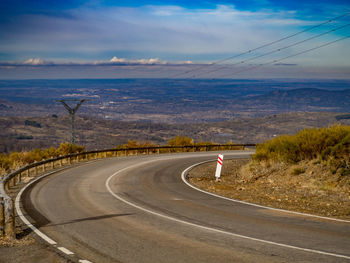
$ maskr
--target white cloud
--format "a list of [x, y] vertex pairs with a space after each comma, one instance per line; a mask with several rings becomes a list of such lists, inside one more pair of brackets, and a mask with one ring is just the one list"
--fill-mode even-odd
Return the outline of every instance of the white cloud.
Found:
[[[247, 11], [238, 10], [232, 5], [220, 5], [212, 9], [188, 9], [178, 6], [157, 6], [90, 8], [86, 6], [70, 11], [69, 16], [55, 17], [32, 14], [18, 19], [13, 19], [12, 30], [1, 32], [5, 36], [0, 39], [0, 48], [3, 52], [17, 54], [39, 54], [42, 58], [50, 54], [50, 58], [74, 60], [85, 59], [91, 57], [90, 61], [98, 60], [95, 64], [111, 63], [118, 64], [128, 63], [141, 64], [166, 64], [169, 60], [179, 63], [188, 59], [199, 61], [212, 61], [237, 54], [257, 47], [298, 31], [315, 22], [304, 20], [299, 18], [300, 13], [290, 10], [277, 12], [273, 10]], [[320, 52], [321, 56], [317, 58], [313, 55], [306, 55], [297, 60], [299, 64], [307, 60], [312, 64], [319, 64], [319, 59], [335, 64], [350, 65], [348, 59], [349, 50], [346, 45], [339, 45], [339, 52], [335, 53], [332, 46]], [[35, 58], [26, 60], [26, 65], [42, 65], [48, 62]], [[113, 57], [106, 61], [98, 61], [102, 57]], [[137, 56], [141, 59], [129, 59]], [[295, 49], [290, 51], [295, 54]]]
[[[133, 59], [119, 58], [115, 56], [108, 61], [109, 63], [118, 64], [165, 64], [168, 62], [163, 61], [158, 58], [141, 59], [137, 59], [131, 60]], [[108, 63], [105, 61], [98, 61], [93, 64], [103, 64]]]
[[122, 58], [117, 58], [115, 55], [113, 58], [109, 60], [109, 62], [116, 63], [125, 63], [126, 61], [126, 59]]
[[23, 62], [23, 64], [28, 65], [42, 65], [47, 64], [46, 62], [39, 58], [30, 58]]

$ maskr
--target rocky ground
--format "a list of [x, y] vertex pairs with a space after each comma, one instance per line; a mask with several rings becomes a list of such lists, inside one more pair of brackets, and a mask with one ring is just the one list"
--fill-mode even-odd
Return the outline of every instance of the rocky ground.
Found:
[[303, 162], [293, 166], [282, 164], [259, 166], [250, 165], [248, 159], [241, 159], [239, 160], [225, 160], [220, 181], [216, 182], [214, 177], [216, 166], [216, 162], [207, 163], [196, 167], [190, 171], [188, 176], [191, 183], [200, 188], [223, 196], [258, 204], [295, 211], [330, 217], [346, 219], [350, 219], [350, 176], [341, 176], [331, 173], [328, 167], [316, 160], [309, 162]]

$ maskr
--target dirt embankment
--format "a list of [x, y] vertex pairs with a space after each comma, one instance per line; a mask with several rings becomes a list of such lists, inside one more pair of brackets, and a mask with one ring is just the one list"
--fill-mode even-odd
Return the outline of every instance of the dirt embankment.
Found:
[[328, 167], [317, 161], [301, 162], [297, 165], [276, 164], [272, 165], [251, 165], [249, 159], [234, 160], [225, 160], [223, 167], [220, 181], [216, 182], [214, 177], [216, 166], [216, 162], [207, 163], [196, 167], [189, 172], [188, 177], [190, 182], [200, 188], [224, 196], [253, 203], [295, 211], [330, 217], [346, 219], [350, 219], [350, 176], [341, 176], [331, 173]]

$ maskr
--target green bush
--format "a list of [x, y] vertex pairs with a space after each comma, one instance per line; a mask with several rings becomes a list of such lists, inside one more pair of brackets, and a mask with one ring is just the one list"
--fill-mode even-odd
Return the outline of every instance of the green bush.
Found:
[[297, 163], [303, 160], [312, 160], [318, 158], [328, 163], [328, 165], [336, 170], [340, 168], [350, 169], [350, 126], [340, 125], [336, 125], [326, 128], [320, 128], [306, 129], [294, 135], [282, 135], [257, 146], [255, 155], [253, 155], [253, 160], [260, 162], [261, 161], [275, 161], [290, 163]]
[[302, 167], [297, 167], [293, 169], [292, 173], [293, 175], [297, 175], [305, 173], [305, 169]]
[[25, 126], [30, 126], [38, 128], [41, 128], [42, 127], [41, 124], [35, 121], [27, 120], [25, 120]]

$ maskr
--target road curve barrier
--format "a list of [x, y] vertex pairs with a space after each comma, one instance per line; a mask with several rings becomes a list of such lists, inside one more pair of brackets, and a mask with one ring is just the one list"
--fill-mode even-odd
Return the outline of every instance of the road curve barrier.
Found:
[[184, 152], [216, 151], [229, 150], [243, 150], [247, 147], [255, 147], [257, 144], [208, 144], [204, 145], [167, 146], [140, 147], [134, 148], [119, 148], [99, 150], [85, 152], [75, 153], [50, 159], [32, 163], [20, 168], [5, 175], [0, 181], [0, 237], [5, 237], [8, 239], [16, 239], [14, 200], [8, 195], [8, 191], [22, 182], [28, 182], [33, 178], [48, 171], [57, 169], [61, 167], [73, 165], [80, 162], [84, 162], [103, 158], [112, 157], [136, 155], [143, 155], [169, 153]]

